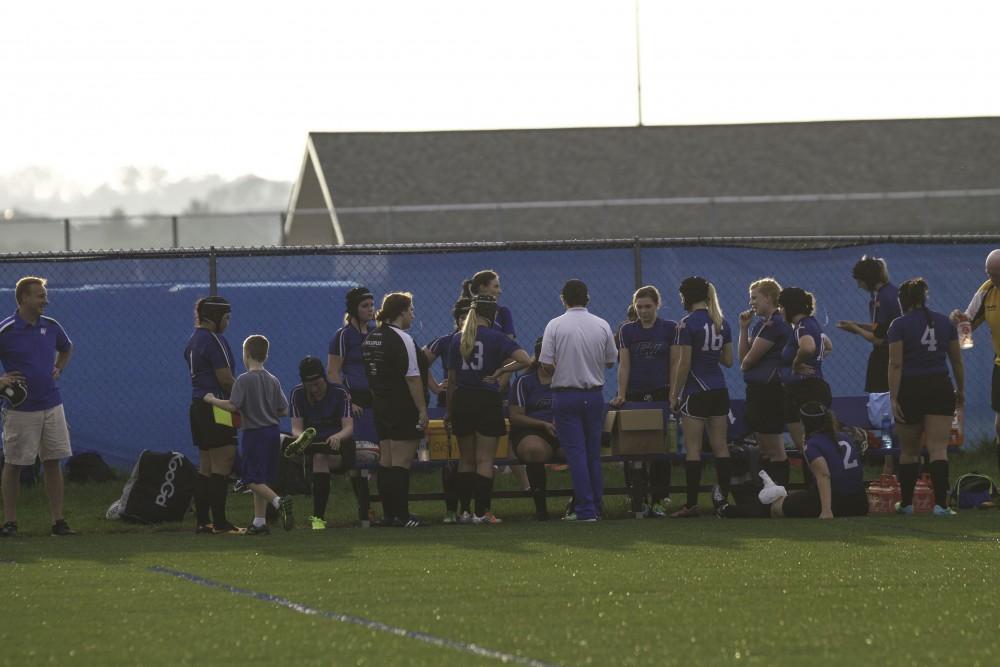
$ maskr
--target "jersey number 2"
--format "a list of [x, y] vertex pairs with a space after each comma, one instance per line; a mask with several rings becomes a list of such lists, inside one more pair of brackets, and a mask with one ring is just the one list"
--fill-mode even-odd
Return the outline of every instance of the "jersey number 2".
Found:
[[481, 371], [483, 368], [483, 344], [479, 341], [475, 341], [473, 352], [470, 359], [465, 361], [464, 357], [462, 366], [463, 370], [470, 370]]
[[849, 460], [854, 452], [848, 443], [844, 441], [839, 441], [837, 446], [843, 450], [844, 458], [843, 463], [844, 471], [859, 466], [859, 462], [856, 457], [853, 461]]

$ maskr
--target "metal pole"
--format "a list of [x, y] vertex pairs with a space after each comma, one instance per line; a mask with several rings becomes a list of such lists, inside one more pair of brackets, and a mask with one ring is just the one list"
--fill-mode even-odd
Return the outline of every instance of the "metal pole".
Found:
[[286, 241], [285, 230], [287, 219], [287, 212], [281, 212], [279, 216], [280, 223], [279, 236], [279, 246], [286, 246]]
[[71, 251], [71, 236], [70, 221], [68, 218], [63, 220], [64, 232], [64, 245], [67, 252]]
[[641, 242], [639, 237], [635, 235], [634, 240], [633, 251], [634, 271], [635, 289], [637, 290], [644, 285], [642, 274]]
[[217, 296], [217, 259], [214, 246], [211, 246], [209, 256], [209, 278], [210, 296]]
[[172, 245], [173, 248], [179, 248], [179, 232], [178, 217], [175, 215], [171, 217], [171, 223]]

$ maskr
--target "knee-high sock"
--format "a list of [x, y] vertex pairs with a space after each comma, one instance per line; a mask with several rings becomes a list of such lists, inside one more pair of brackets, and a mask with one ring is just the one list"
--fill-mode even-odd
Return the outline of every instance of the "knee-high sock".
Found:
[[410, 481], [410, 471], [408, 468], [394, 467], [394, 481], [396, 492], [396, 516], [403, 521], [407, 521], [410, 516], [408, 500]]
[[546, 472], [544, 464], [540, 463], [528, 463], [526, 467], [527, 476], [530, 484], [536, 513], [547, 513], [547, 505], [545, 493], [547, 486]]
[[395, 517], [395, 510], [393, 502], [392, 473], [392, 468], [380, 466], [377, 471], [376, 484], [383, 510], [383, 520], [387, 519], [391, 519]]
[[729, 497], [732, 470], [731, 459], [728, 457], [719, 457], [714, 460], [717, 476], [717, 482], [724, 497]]
[[770, 461], [764, 466], [764, 469], [776, 484], [780, 486], [787, 486], [789, 481], [789, 475], [790, 467], [788, 459], [781, 461]]
[[445, 496], [446, 511], [451, 512], [457, 512], [458, 508], [457, 468], [452, 464], [448, 464], [442, 467], [442, 490]]
[[935, 504], [945, 508], [947, 501], [947, 493], [949, 485], [949, 462], [945, 460], [930, 461], [929, 470], [934, 490]]
[[481, 516], [490, 510], [491, 499], [493, 482], [493, 478], [484, 476], [477, 473], [473, 477], [475, 502], [475, 512], [477, 516]]
[[320, 518], [324, 517], [330, 494], [330, 472], [314, 472], [312, 489], [313, 495], [313, 515]]
[[210, 486], [211, 509], [214, 525], [218, 527], [228, 525], [228, 520], [226, 516], [226, 504], [228, 488], [227, 480], [225, 476], [220, 474], [212, 474], [209, 482]]
[[685, 461], [687, 501], [686, 503], [688, 507], [693, 507], [697, 505], [701, 478], [702, 463], [699, 459], [698, 461]]
[[901, 494], [901, 505], [905, 507], [912, 504], [914, 489], [918, 475], [919, 463], [899, 464], [899, 478]]
[[653, 504], [661, 502], [664, 498], [669, 497], [669, 489], [671, 478], [671, 464], [669, 460], [653, 460], [649, 464], [650, 497]]
[[459, 472], [456, 474], [460, 507], [462, 513], [471, 511], [471, 506], [472, 498], [475, 492], [475, 483], [476, 473], [472, 472]]
[[202, 526], [211, 523], [210, 513], [211, 511], [211, 506], [209, 489], [210, 485], [210, 477], [199, 473], [195, 478], [194, 499], [197, 525]]

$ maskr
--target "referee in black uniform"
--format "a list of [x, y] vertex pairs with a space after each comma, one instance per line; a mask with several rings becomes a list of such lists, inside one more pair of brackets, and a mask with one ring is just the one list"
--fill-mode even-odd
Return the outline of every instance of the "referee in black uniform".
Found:
[[383, 502], [383, 526], [416, 527], [423, 525], [419, 519], [409, 514], [408, 499], [411, 462], [428, 423], [426, 400], [415, 343], [407, 331], [415, 317], [410, 293], [392, 293], [385, 296], [376, 317], [379, 327], [365, 338], [362, 347], [362, 356], [371, 394], [376, 430], [380, 440], [380, 465], [377, 476], [377, 490]]

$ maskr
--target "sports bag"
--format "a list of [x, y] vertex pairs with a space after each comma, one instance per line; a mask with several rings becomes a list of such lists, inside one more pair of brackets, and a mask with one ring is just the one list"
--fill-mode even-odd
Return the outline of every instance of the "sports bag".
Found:
[[190, 507], [193, 496], [197, 470], [193, 463], [179, 452], [155, 452], [144, 450], [140, 455], [123, 490], [122, 497], [109, 508], [106, 515], [110, 519], [118, 518], [141, 523], [159, 523], [165, 521], [181, 521]]
[[990, 501], [1000, 493], [996, 484], [990, 477], [975, 472], [962, 475], [955, 483], [950, 493], [950, 503], [952, 507], [957, 507], [961, 509], [977, 508]]

